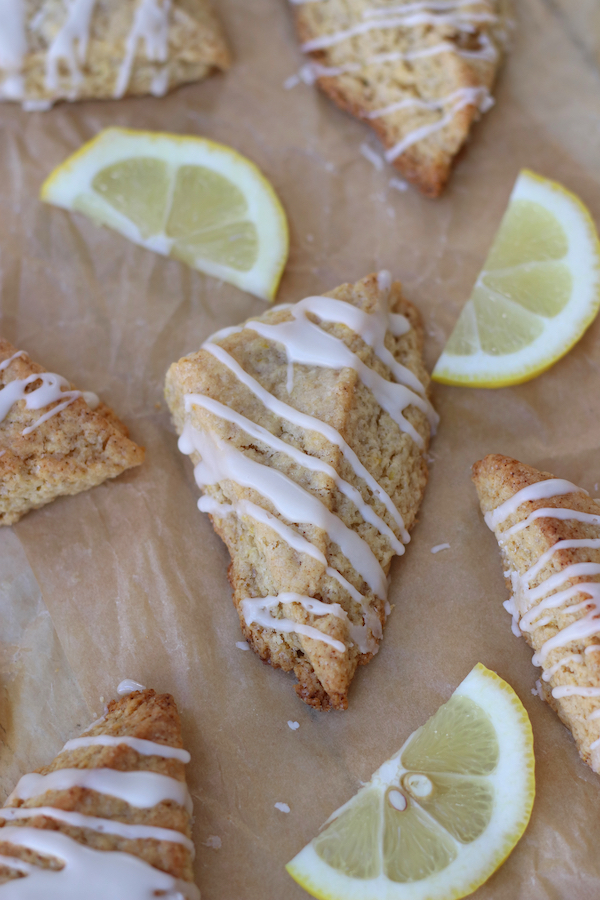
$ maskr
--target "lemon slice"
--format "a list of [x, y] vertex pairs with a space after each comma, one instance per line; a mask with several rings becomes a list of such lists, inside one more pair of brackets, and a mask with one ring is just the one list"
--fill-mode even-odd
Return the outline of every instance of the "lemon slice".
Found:
[[205, 139], [109, 127], [52, 172], [42, 187], [41, 199], [49, 203], [86, 214], [97, 224], [106, 225], [146, 248], [182, 260], [191, 266], [269, 301], [274, 298], [288, 254], [289, 240], [286, 216], [272, 186], [254, 164], [230, 148]]
[[471, 893], [499, 867], [520, 839], [529, 821], [535, 793], [532, 729], [526, 711], [510, 686], [479, 663], [427, 723], [411, 735], [400, 751], [380, 767], [356, 796], [334, 813], [325, 829], [286, 866], [289, 874], [312, 895], [323, 900], [456, 900]]
[[447, 384], [480, 387], [500, 387], [524, 382], [542, 373], [570, 350], [596, 316], [600, 305], [600, 246], [592, 217], [579, 199], [559, 184], [525, 169], [518, 177], [495, 239], [472, 293], [433, 372], [433, 380]]

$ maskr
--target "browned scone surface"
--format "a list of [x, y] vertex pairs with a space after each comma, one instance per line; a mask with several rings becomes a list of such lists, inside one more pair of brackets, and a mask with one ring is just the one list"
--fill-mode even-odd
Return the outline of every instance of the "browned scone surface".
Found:
[[23, 60], [24, 100], [29, 103], [60, 100], [107, 99], [123, 96], [163, 93], [181, 84], [201, 80], [215, 70], [227, 70], [231, 60], [223, 31], [209, 0], [173, 0], [168, 11], [165, 0], [157, 0], [156, 7], [166, 12], [168, 24], [168, 52], [165, 60], [149, 59], [143, 30], [139, 35], [130, 69], [130, 76], [122, 91], [118, 92], [119, 74], [128, 52], [128, 38], [132, 35], [141, 0], [96, 0], [92, 11], [85, 61], [74, 76], [66, 60], [58, 60], [56, 84], [48, 82], [48, 51], [66, 21], [67, 5], [61, 0], [24, 0], [28, 48]]
[[[25, 399], [16, 401], [0, 425], [0, 525], [12, 525], [31, 509], [40, 507], [63, 495], [77, 494], [144, 462], [144, 450], [128, 438], [127, 428], [104, 402], [95, 410], [91, 410], [82, 396], [24, 436], [23, 430], [33, 425], [49, 410], [61, 404], [59, 400], [41, 409], [26, 409]], [[0, 390], [9, 383], [47, 370], [25, 356], [14, 359], [7, 368], [0, 370]], [[14, 355], [16, 348], [0, 337], [0, 363]], [[33, 381], [26, 391], [35, 390], [41, 382]]]
[[[357, 644], [348, 638], [348, 622], [332, 614], [315, 616], [293, 602], [272, 614], [318, 629], [347, 646], [344, 653], [321, 641], [296, 633], [283, 633], [246, 622], [240, 605], [244, 598], [262, 598], [291, 592], [341, 606], [353, 626], [363, 624], [363, 610], [349, 592], [332, 577], [319, 559], [293, 548], [273, 527], [243, 512], [235, 515], [214, 511], [210, 519], [231, 553], [230, 578], [244, 636], [262, 660], [287, 671], [293, 670], [299, 682], [295, 689], [303, 701], [321, 710], [346, 708], [348, 689], [357, 665], [370, 661], [373, 652], [361, 652]], [[428, 478], [424, 456], [431, 430], [426, 415], [412, 404], [403, 413], [425, 442], [423, 452], [380, 406], [352, 368], [335, 369], [295, 364], [292, 391], [287, 393], [288, 364], [284, 346], [258, 335], [249, 320], [240, 332], [215, 340], [239, 365], [278, 400], [335, 428], [397, 507], [408, 530], [413, 527]], [[185, 412], [185, 395], [193, 393], [203, 394], [240, 413], [292, 447], [328, 464], [353, 487], [399, 538], [399, 528], [385, 506], [357, 474], [338, 446], [316, 431], [306, 429], [273, 412], [220, 361], [204, 349], [172, 364], [167, 375], [166, 396], [179, 434], [186, 422], [264, 466], [269, 466], [296, 482], [364, 539], [387, 575], [394, 552], [388, 539], [366, 520], [329, 474], [311, 470], [214, 413], [195, 405]], [[326, 531], [312, 524], [286, 521], [271, 502], [259, 492], [228, 479], [207, 487], [205, 493], [221, 505], [251, 502], [274, 516], [324, 555], [329, 566], [337, 570], [363, 596], [374, 623], [376, 650], [385, 618], [385, 602], [374, 594]], [[386, 347], [428, 387], [430, 381], [422, 361], [423, 330], [418, 312], [403, 296], [399, 283], [392, 285], [389, 308], [408, 317], [412, 328], [400, 338], [387, 333]], [[374, 312], [385, 299], [374, 274], [354, 284], [345, 284], [326, 294], [367, 312]], [[320, 321], [318, 326], [342, 340], [366, 364], [390, 381], [391, 373], [362, 338], [344, 325]], [[273, 308], [257, 320], [273, 324], [292, 320], [290, 310]]]
[[[2, 841], [2, 826], [32, 827], [58, 831], [91, 848], [99, 850], [128, 852], [176, 878], [193, 881], [192, 854], [186, 846], [172, 842], [147, 838], [134, 840], [88, 828], [74, 827], [44, 814], [30, 818], [5, 820], [0, 809], [0, 854], [15, 857], [44, 866], [56, 866], [55, 862], [32, 851]], [[53, 791], [25, 800], [10, 797], [5, 807], [37, 808], [51, 806], [55, 808], [130, 824], [148, 825], [175, 830], [191, 838], [191, 821], [187, 810], [169, 799], [149, 808], [137, 808], [118, 798], [80, 787]], [[134, 737], [178, 748], [182, 748], [181, 725], [175, 702], [170, 694], [158, 694], [148, 689], [109, 703], [106, 717], [81, 736], [109, 735]], [[95, 745], [61, 752], [49, 765], [37, 770], [42, 776], [60, 769], [76, 768], [85, 769], [108, 768], [123, 771], [151, 771], [185, 782], [184, 764], [180, 760], [141, 754], [126, 745], [108, 746]], [[0, 866], [0, 883], [16, 876], [14, 872]]]
[[[549, 550], [560, 541], [600, 540], [600, 504], [582, 492], [577, 492], [524, 502], [495, 529], [507, 575], [507, 587], [523, 608], [516, 613], [519, 620], [538, 603], [539, 599], [529, 600], [517, 582], [512, 582], [510, 572], [522, 576]], [[575, 635], [573, 639], [552, 648], [541, 662], [545, 675], [540, 682], [544, 696], [573, 734], [582, 758], [596, 771], [600, 771], [600, 752], [590, 747], [600, 736], [600, 718], [589, 720], [589, 715], [600, 709], [600, 696], [589, 697], [577, 695], [554, 698], [552, 691], [563, 686], [600, 688], [600, 618], [597, 633], [586, 636]], [[473, 478], [484, 514], [493, 511], [523, 488], [558, 476], [539, 470], [508, 457], [496, 454], [487, 456], [473, 466]], [[563, 630], [589, 613], [589, 593], [576, 592], [557, 607], [548, 607], [533, 615], [532, 627], [525, 619], [523, 635], [534, 651], [539, 652], [545, 642], [554, 638]], [[557, 549], [540, 570], [527, 584], [530, 590], [539, 587], [549, 578], [562, 572], [569, 566], [582, 563], [600, 564], [600, 548], [575, 546]], [[524, 529], [508, 536], [502, 536], [510, 527], [524, 520], [535, 510], [543, 508], [567, 509], [599, 517], [598, 523], [543, 517], [534, 520]], [[541, 599], [584, 583], [600, 583], [600, 575], [587, 573], [570, 577], [542, 595]], [[552, 670], [563, 659], [563, 664]]]
[[[374, 28], [351, 35], [328, 46], [307, 51], [316, 66], [314, 73], [318, 85], [338, 106], [368, 123], [374, 129], [388, 152], [422, 129], [431, 126], [435, 129], [409, 145], [390, 162], [425, 195], [435, 198], [441, 193], [448, 179], [453, 161], [466, 141], [473, 122], [478, 119], [501, 62], [507, 16], [504, 0], [470, 0], [447, 10], [411, 9], [411, 0], [393, 0], [389, 3], [374, 3], [369, 0], [318, 0], [293, 7], [300, 44], [310, 48], [311, 42], [346, 32], [377, 21], [372, 14], [391, 10], [378, 20], [390, 23], [390, 27]], [[401, 102], [405, 105], [375, 117], [375, 113]], [[474, 92], [469, 103], [462, 103], [465, 90]], [[404, 17], [406, 24], [401, 24], [403, 6], [408, 7]], [[442, 46], [443, 52], [429, 52]]]

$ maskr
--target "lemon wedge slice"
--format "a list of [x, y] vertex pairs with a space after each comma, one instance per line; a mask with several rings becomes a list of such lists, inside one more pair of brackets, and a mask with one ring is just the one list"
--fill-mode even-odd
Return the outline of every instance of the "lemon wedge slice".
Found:
[[84, 213], [97, 224], [109, 226], [136, 243], [156, 252], [182, 260], [191, 266], [269, 301], [274, 298], [288, 254], [289, 240], [286, 216], [273, 187], [254, 164], [231, 148], [200, 138], [109, 127], [53, 171], [42, 187], [41, 198], [45, 202]]
[[500, 387], [525, 382], [544, 372], [573, 347], [596, 316], [600, 305], [600, 244], [591, 215], [579, 199], [559, 184], [525, 169], [518, 177], [495, 239], [472, 293], [434, 369], [433, 380], [446, 384], [479, 387]]
[[335, 812], [320, 834], [289, 863], [286, 870], [306, 891], [322, 900], [456, 900], [473, 892], [502, 864], [522, 835], [529, 821], [535, 793], [533, 741], [529, 716], [509, 684], [479, 663], [427, 723], [411, 735], [400, 751], [380, 767], [356, 796]]

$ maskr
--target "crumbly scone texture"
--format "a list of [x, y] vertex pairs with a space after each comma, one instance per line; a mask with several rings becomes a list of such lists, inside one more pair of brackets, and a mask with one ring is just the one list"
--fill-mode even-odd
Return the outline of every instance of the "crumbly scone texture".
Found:
[[[19, 819], [4, 820], [0, 808], [0, 855], [12, 856], [43, 867], [56, 867], [55, 861], [25, 848], [2, 841], [2, 829], [5, 825], [33, 827], [60, 832], [88, 847], [98, 850], [127, 852], [176, 878], [193, 882], [192, 855], [188, 847], [178, 843], [152, 839], [131, 839], [86, 828], [74, 827], [45, 815]], [[66, 790], [53, 790], [26, 800], [9, 798], [4, 808], [34, 808], [47, 806], [125, 823], [159, 827], [175, 830], [191, 838], [191, 820], [188, 811], [171, 800], [164, 801], [151, 808], [137, 808], [117, 798], [84, 788], [74, 787]], [[175, 702], [170, 694], [157, 694], [151, 689], [135, 692], [118, 701], [110, 701], [105, 718], [84, 732], [83, 736], [109, 735], [134, 737], [182, 749], [181, 723]], [[42, 776], [59, 769], [74, 768], [89, 769], [108, 768], [124, 771], [149, 771], [185, 782], [184, 764], [180, 760], [141, 754], [126, 745], [106, 746], [95, 745], [61, 752], [49, 765], [37, 770]], [[0, 884], [17, 876], [14, 870], [0, 866]]]
[[[371, 125], [389, 153], [423, 128], [432, 127], [432, 132], [411, 143], [391, 161], [407, 180], [429, 197], [437, 197], [444, 189], [454, 160], [467, 139], [473, 122], [479, 118], [481, 101], [491, 89], [501, 62], [506, 36], [505, 28], [508, 15], [504, 0], [472, 0], [450, 10], [440, 11], [439, 22], [417, 24], [425, 11], [431, 16], [431, 10], [415, 9], [410, 0], [392, 3], [386, 20], [394, 24], [404, 5], [408, 8], [404, 16], [415, 24], [367, 30], [324, 48], [308, 52], [316, 67], [314, 74], [319, 87], [340, 107]], [[385, 11], [385, 5], [375, 5], [369, 0], [320, 0], [295, 5], [295, 21], [301, 45], [373, 22], [372, 13]], [[480, 89], [480, 99], [453, 111], [457, 93], [466, 89]], [[374, 117], [374, 113], [401, 102], [405, 106]], [[408, 104], [415, 100], [435, 105], [433, 109]], [[441, 44], [447, 47], [443, 52], [427, 53]], [[457, 20], [469, 27], [457, 28]]]
[[[578, 638], [550, 650], [542, 665], [547, 680], [543, 677], [540, 683], [544, 697], [571, 731], [581, 756], [596, 772], [600, 772], [600, 748], [591, 749], [591, 745], [600, 738], [600, 718], [589, 719], [590, 714], [600, 709], [600, 697], [568, 696], [557, 699], [551, 695], [554, 688], [564, 685], [600, 688], [600, 620], [599, 633], [590, 637]], [[600, 516], [600, 503], [581, 492], [523, 503], [495, 529], [507, 573], [505, 577], [508, 589], [513, 593], [510, 571], [522, 575], [537, 562], [541, 556], [560, 540], [600, 539], [600, 526], [575, 520], [540, 517], [523, 530], [503, 539], [503, 534], [509, 527], [525, 519], [535, 510], [541, 508], [565, 508]], [[502, 455], [489, 455], [473, 466], [473, 477], [483, 513], [492, 511], [526, 486], [557, 477]], [[557, 608], [547, 607], [538, 619], [543, 623], [521, 633], [536, 653], [546, 641], [556, 636], [561, 630], [584, 616], [590, 610], [578, 608], [591, 595], [577, 592]], [[556, 550], [545, 565], [529, 582], [529, 588], [536, 588], [548, 578], [577, 563], [600, 563], [600, 549], [576, 547]], [[569, 578], [548, 594], [565, 590], [584, 582], [600, 582], [600, 575], [583, 575]], [[561, 660], [567, 661], [554, 672], [550, 670]], [[590, 647], [597, 647], [599, 652], [585, 651]]]
[[[23, 430], [33, 425], [44, 413], [58, 405], [60, 400], [42, 409], [27, 409], [25, 400], [16, 401], [0, 425], [0, 525], [12, 525], [27, 512], [51, 502], [59, 496], [79, 493], [118, 475], [127, 469], [141, 464], [144, 458], [144, 450], [129, 439], [127, 429], [108, 406], [102, 403], [95, 411], [91, 410], [83, 398], [78, 398], [63, 410], [45, 421], [25, 436]], [[8, 367], [0, 371], [0, 390], [12, 381], [48, 371], [25, 356], [14, 359]], [[17, 349], [0, 337], [0, 363], [12, 356]], [[30, 384], [31, 391], [40, 385], [35, 381]]]
[[[232, 559], [229, 575], [244, 637], [263, 661], [297, 675], [296, 691], [303, 701], [317, 709], [346, 709], [348, 689], [357, 665], [368, 663], [373, 653], [361, 653], [356, 644], [348, 640], [348, 625], [342, 618], [332, 615], [314, 616], [297, 603], [281, 604], [274, 615], [317, 628], [348, 646], [344, 654], [322, 641], [294, 633], [285, 634], [245, 622], [240, 605], [243, 598], [259, 598], [293, 592], [342, 607], [352, 624], [363, 625], [362, 608], [317, 559], [293, 549], [273, 528], [248, 515], [211, 514], [213, 525], [228, 547]], [[403, 413], [424, 440], [423, 452], [380, 406], [353, 369], [338, 370], [294, 364], [293, 390], [287, 390], [288, 365], [284, 347], [257, 335], [250, 319], [242, 331], [215, 341], [277, 399], [334, 427], [397, 506], [407, 529], [413, 527], [428, 479], [424, 454], [431, 436], [427, 415], [411, 404]], [[225, 365], [204, 349], [170, 366], [166, 381], [166, 396], [179, 434], [187, 422], [238, 449], [252, 459], [285, 474], [314, 496], [366, 541], [387, 575], [394, 552], [387, 538], [363, 519], [357, 507], [342, 493], [329, 475], [309, 470], [246, 433], [241, 428], [197, 406], [185, 412], [185, 394], [202, 393], [239, 412], [294, 447], [331, 465], [343, 479], [347, 480], [399, 538], [399, 528], [381, 501], [355, 473], [339, 448], [317, 432], [305, 430], [271, 412]], [[374, 637], [378, 642], [385, 619], [385, 604], [370, 589], [325, 531], [310, 523], [285, 523], [313, 544], [360, 594], [376, 622]], [[422, 359], [423, 330], [417, 309], [403, 297], [400, 284], [394, 283], [389, 298], [391, 311], [405, 315], [412, 326], [401, 338], [386, 333], [385, 346], [429, 388], [429, 378]], [[374, 274], [356, 283], [343, 285], [325, 295], [374, 313], [385, 299]], [[234, 504], [246, 499], [286, 522], [275, 507], [257, 491], [225, 479], [205, 491], [220, 504]], [[369, 366], [390, 381], [390, 371], [359, 336], [344, 325], [320, 321], [320, 327], [338, 337]], [[290, 310], [273, 308], [257, 319], [271, 324], [291, 320]]]
[[[129, 45], [135, 34], [135, 18], [143, 0], [95, 0], [91, 17], [85, 60], [73, 67], [77, 54], [73, 43], [73, 63], [61, 57], [57, 64], [55, 85], [48, 77], [48, 69], [53, 66], [47, 52], [67, 20], [68, 6], [63, 0], [24, 0], [26, 31], [28, 46], [23, 61], [22, 75], [25, 106], [33, 109], [62, 100], [111, 99], [116, 97], [149, 94], [162, 95], [182, 84], [201, 80], [216, 70], [226, 70], [230, 64], [230, 55], [223, 31], [209, 0], [173, 0], [168, 11], [168, 52], [165, 60], [153, 59], [153, 49], [149, 49], [142, 33], [138, 36], [128, 78], [123, 89], [118, 91], [119, 75], [127, 58]], [[155, 0], [158, 10], [166, 8], [166, 0]], [[0, 100], [2, 96], [2, 72], [0, 68]]]

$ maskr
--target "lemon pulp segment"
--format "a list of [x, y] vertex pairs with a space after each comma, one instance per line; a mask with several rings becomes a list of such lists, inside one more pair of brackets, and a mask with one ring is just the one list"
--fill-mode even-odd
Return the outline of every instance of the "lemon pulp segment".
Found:
[[288, 253], [288, 232], [285, 214], [270, 184], [251, 162], [227, 147], [199, 138], [189, 138], [112, 128], [103, 132], [54, 171], [42, 188], [42, 200], [84, 213], [96, 223], [113, 228], [133, 241], [157, 252], [177, 258], [198, 269], [225, 280], [266, 299], [273, 299]]
[[579, 199], [559, 185], [525, 170], [519, 175], [497, 234], [478, 279], [434, 370], [433, 379], [444, 383], [496, 388], [529, 380], [548, 368], [573, 346], [597, 314], [600, 303], [600, 247], [592, 218]]

